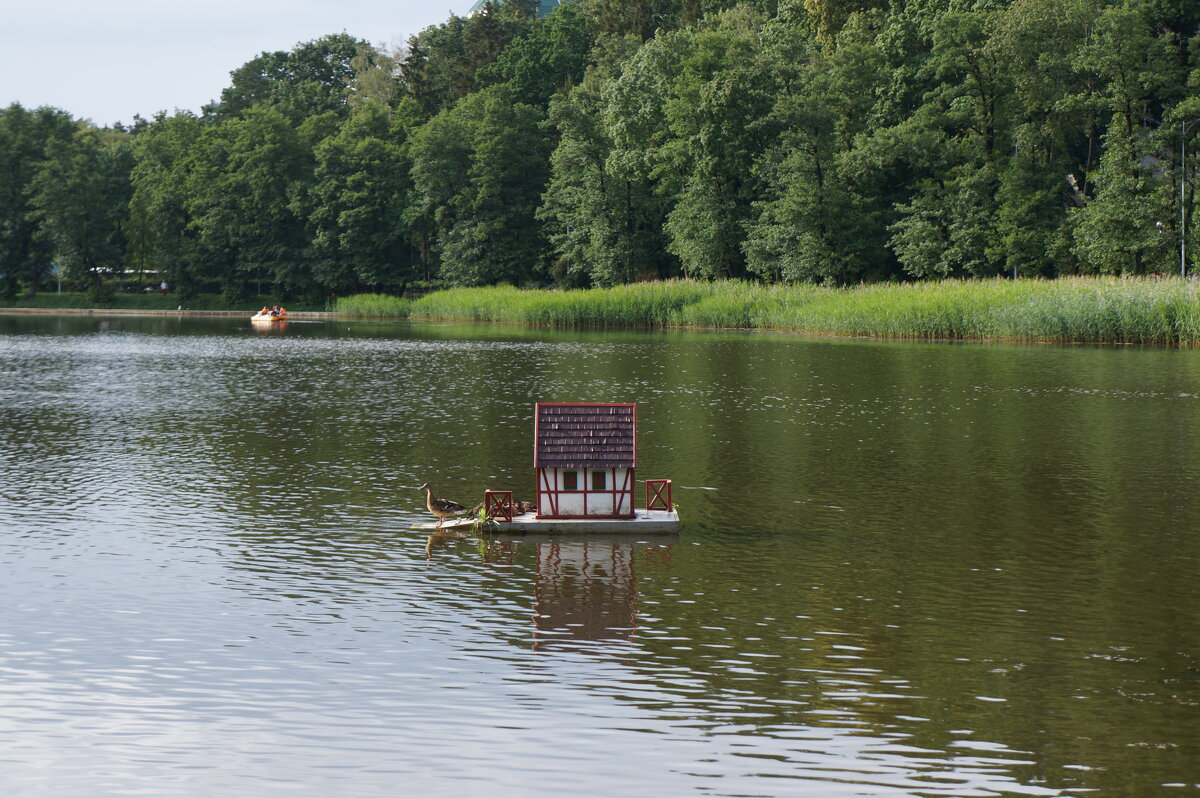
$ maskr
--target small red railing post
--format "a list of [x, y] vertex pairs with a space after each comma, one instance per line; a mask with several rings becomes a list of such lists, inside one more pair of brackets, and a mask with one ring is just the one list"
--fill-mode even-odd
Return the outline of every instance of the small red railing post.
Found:
[[646, 510], [665, 510], [669, 511], [673, 509], [671, 489], [672, 489], [672, 479], [649, 479], [645, 481], [646, 493]]
[[497, 521], [511, 522], [513, 517], [513, 506], [512, 491], [498, 491], [486, 490], [484, 506], [486, 518]]

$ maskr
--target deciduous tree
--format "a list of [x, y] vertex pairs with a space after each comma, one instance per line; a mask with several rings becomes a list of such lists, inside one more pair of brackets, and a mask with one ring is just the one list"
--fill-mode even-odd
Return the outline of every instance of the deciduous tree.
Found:
[[80, 122], [75, 133], [69, 140], [52, 139], [47, 143], [45, 160], [39, 165], [29, 187], [33, 218], [39, 226], [38, 234], [49, 247], [66, 278], [88, 281], [95, 297], [102, 297], [102, 278], [104, 273], [123, 270], [125, 253], [124, 227], [131, 193], [130, 175], [132, 160], [129, 134], [98, 130]]
[[369, 103], [360, 106], [335, 134], [318, 145], [315, 152], [316, 165], [312, 184], [307, 194], [312, 234], [314, 280], [324, 288], [343, 293], [365, 287], [375, 290], [399, 290], [413, 277], [413, 257], [407, 238], [406, 203], [410, 189], [408, 164], [402, 149], [409, 131], [402, 123], [394, 124], [386, 107]]
[[51, 251], [46, 245], [47, 239], [37, 235], [38, 225], [32, 213], [30, 186], [45, 160], [48, 146], [54, 141], [58, 146], [69, 141], [76, 130], [70, 114], [47, 106], [30, 110], [15, 103], [0, 111], [0, 296], [13, 296], [22, 285], [31, 294], [35, 294], [51, 268]]

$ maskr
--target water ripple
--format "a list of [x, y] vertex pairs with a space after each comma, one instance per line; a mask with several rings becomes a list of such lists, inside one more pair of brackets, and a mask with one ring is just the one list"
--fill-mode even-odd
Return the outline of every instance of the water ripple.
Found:
[[[1100, 352], [826, 344], [753, 336], [595, 335], [422, 326], [313, 325], [262, 338], [231, 322], [128, 320], [99, 329], [94, 319], [0, 336], [0, 780], [6, 795], [394, 795], [398, 785], [421, 795], [685, 794], [738, 795], [1067, 795], [1086, 789], [1122, 795], [1122, 772], [1160, 784], [1182, 782], [1199, 752], [1194, 624], [1196, 563], [1193, 447], [1169, 445], [1171, 469], [1144, 455], [1154, 415], [1183, 430], [1200, 375], [1153, 351], [1138, 361], [1137, 387]], [[638, 542], [431, 537], [409, 528], [426, 517], [418, 484], [433, 479], [440, 493], [469, 502], [489, 486], [529, 490], [532, 401], [639, 401], [639, 476], [672, 476], [688, 522], [683, 538]]]

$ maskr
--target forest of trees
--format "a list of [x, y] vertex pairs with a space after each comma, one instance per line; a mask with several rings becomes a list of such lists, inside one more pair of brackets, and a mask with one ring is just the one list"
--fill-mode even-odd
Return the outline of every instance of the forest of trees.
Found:
[[418, 284], [591, 286], [677, 276], [839, 284], [876, 280], [1179, 272], [1182, 226], [1190, 252], [1200, 252], [1192, 220], [1200, 121], [1200, 2], [1183, 0], [576, 0], [539, 19], [535, 2], [512, 1], [426, 29], [393, 51], [339, 33], [259, 56], [232, 72], [230, 86], [199, 114], [179, 111], [101, 128], [52, 107], [0, 109], [0, 296], [43, 289], [56, 264], [64, 280], [99, 290], [106, 275], [141, 271], [165, 278], [183, 294], [219, 289], [231, 300], [268, 289], [286, 298], [397, 291]]

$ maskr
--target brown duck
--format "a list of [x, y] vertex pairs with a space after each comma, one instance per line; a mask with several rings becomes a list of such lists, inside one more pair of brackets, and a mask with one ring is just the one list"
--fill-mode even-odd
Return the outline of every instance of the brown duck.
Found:
[[451, 500], [438, 498], [433, 496], [431, 487], [428, 483], [424, 483], [419, 490], [425, 490], [427, 497], [427, 510], [439, 518], [437, 527], [440, 528], [445, 519], [450, 516], [460, 515], [466, 511], [464, 506]]
[[[512, 511], [514, 516], [536, 511], [537, 507], [536, 503], [513, 499], [512, 506]], [[484, 507], [484, 503], [481, 502], [468, 510], [468, 514], [472, 516], [477, 516]], [[495, 510], [487, 516], [490, 518], [495, 515]]]

